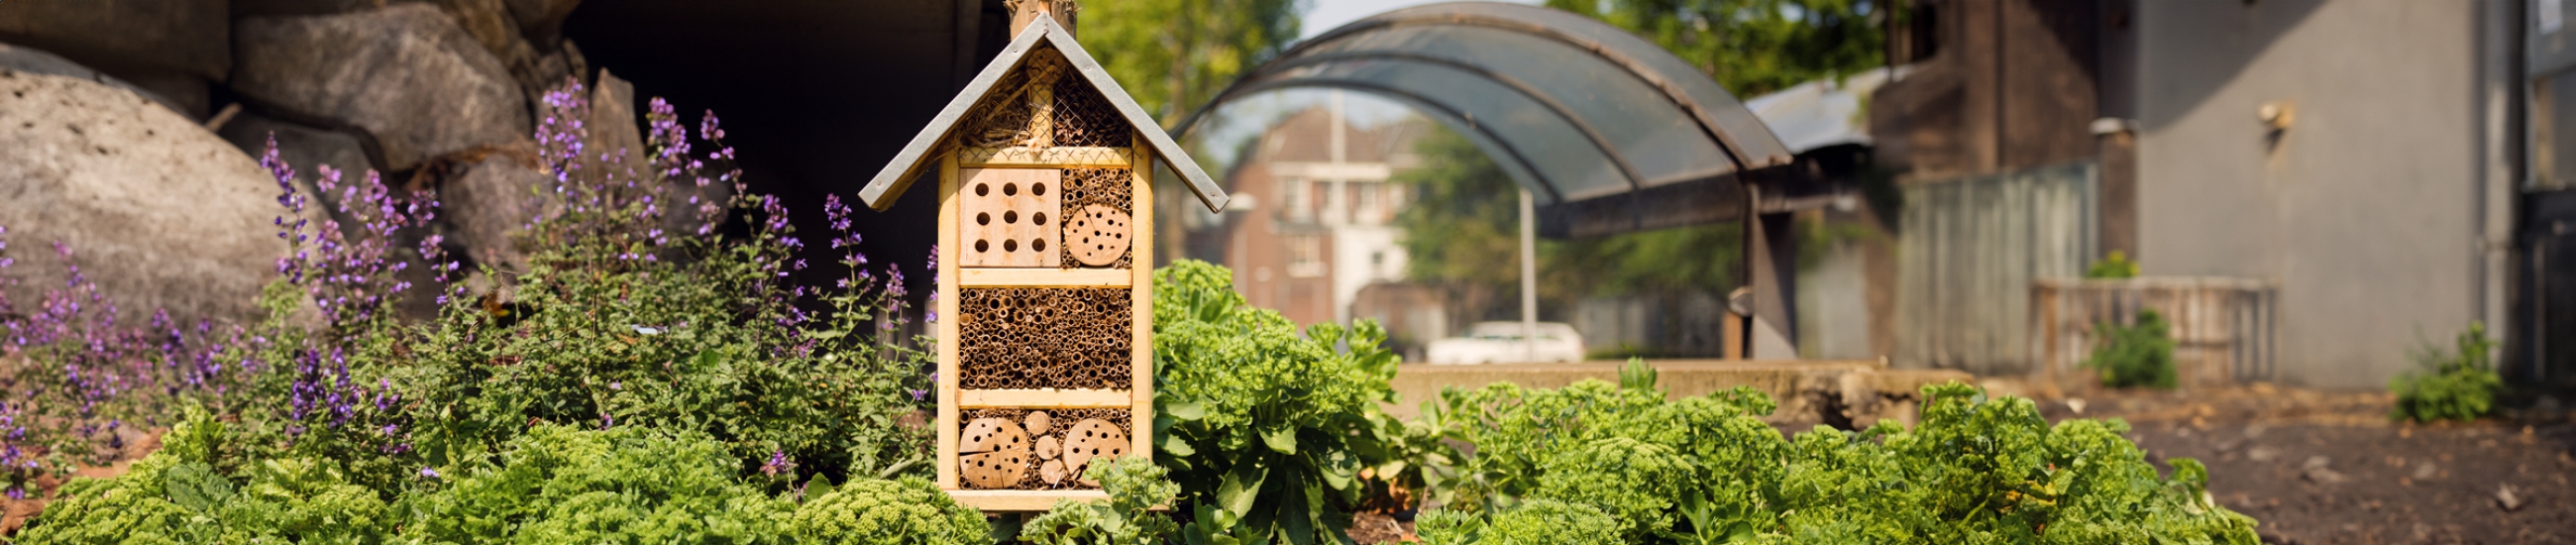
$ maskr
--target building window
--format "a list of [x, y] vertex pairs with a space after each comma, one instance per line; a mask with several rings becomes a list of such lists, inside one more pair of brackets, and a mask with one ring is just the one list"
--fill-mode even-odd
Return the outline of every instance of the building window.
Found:
[[1375, 224], [1384, 222], [1384, 210], [1381, 196], [1382, 184], [1374, 183], [1355, 183], [1350, 190], [1354, 192], [1355, 202], [1354, 223]]
[[1290, 237], [1289, 245], [1290, 255], [1288, 275], [1293, 278], [1323, 277], [1327, 268], [1323, 258], [1323, 250], [1322, 237], [1314, 235], [1300, 235]]
[[1281, 186], [1281, 201], [1284, 205], [1286, 216], [1291, 221], [1304, 222], [1312, 220], [1313, 208], [1310, 201], [1311, 185], [1308, 180], [1301, 178], [1288, 178]]

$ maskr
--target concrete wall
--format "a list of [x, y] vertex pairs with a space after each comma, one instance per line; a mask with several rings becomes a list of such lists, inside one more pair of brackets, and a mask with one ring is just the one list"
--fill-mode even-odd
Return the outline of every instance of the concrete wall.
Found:
[[[2215, 275], [2267, 279], [2280, 283], [2280, 380], [2321, 387], [2373, 388], [2408, 366], [2406, 351], [2421, 340], [2445, 339], [2473, 319], [2476, 285], [2472, 246], [2478, 153], [2476, 8], [2468, 1], [2260, 1], [2139, 2], [2138, 258], [2146, 275]], [[2291, 127], [2275, 133], [2256, 117], [2259, 106], [2277, 100], [2293, 106]]]

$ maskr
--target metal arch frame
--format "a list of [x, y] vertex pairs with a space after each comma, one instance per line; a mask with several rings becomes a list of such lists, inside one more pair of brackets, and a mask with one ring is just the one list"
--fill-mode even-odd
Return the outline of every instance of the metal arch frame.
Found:
[[[1785, 156], [1765, 157], [1763, 161], [1751, 161], [1743, 146], [1731, 135], [1718, 129], [1720, 122], [1682, 87], [1639, 59], [1588, 37], [1575, 35], [1557, 27], [1489, 13], [1450, 13], [1440, 18], [1426, 13], [1405, 13], [1412, 10], [1399, 10], [1346, 25], [1320, 35], [1282, 53], [1281, 58], [1289, 58], [1304, 50], [1360, 33], [1405, 26], [1458, 26], [1481, 27], [1518, 32], [1563, 43], [1592, 54], [1620, 67], [1641, 81], [1663, 93], [1667, 99], [1693, 116], [1705, 133], [1746, 170], [1791, 163], [1795, 159]], [[1500, 9], [1547, 9], [1522, 6], [1507, 6]]]
[[[1322, 54], [1287, 60], [1261, 76], [1279, 74], [1292, 69], [1344, 60], [1387, 60], [1430, 64], [1461, 71], [1496, 83], [1540, 104], [1556, 117], [1573, 127], [1601, 152], [1626, 179], [1631, 192], [1647, 187], [1649, 181], [1596, 127], [1575, 115], [1567, 105], [1518, 79], [1453, 59], [1411, 53], [1375, 51]], [[1245, 95], [1282, 87], [1274, 82], [1254, 85], [1244, 90]], [[1561, 191], [1552, 186], [1547, 189], [1561, 200]]]
[[[1424, 13], [1419, 10], [1436, 9], [1437, 5], [1382, 14], [1331, 30], [1294, 46], [1271, 62], [1258, 66], [1181, 121], [1176, 132], [1185, 134], [1215, 108], [1243, 95], [1283, 86], [1247, 83], [1291, 69], [1332, 61], [1386, 57], [1430, 62], [1465, 70], [1527, 95], [1554, 109], [1599, 146], [1604, 144], [1595, 129], [1574, 119], [1557, 102], [1512, 79], [1450, 59], [1397, 52], [1373, 51], [1312, 54], [1303, 53], [1360, 34], [1404, 26], [1460, 26], [1498, 29], [1560, 43], [1588, 53], [1618, 67], [1656, 91], [1677, 108], [1689, 113], [1701, 131], [1735, 162], [1739, 171], [1789, 164], [1795, 160], [1787, 156], [1765, 156], [1753, 161], [1743, 144], [1724, 130], [1713, 114], [1683, 87], [1641, 60], [1597, 40], [1545, 24], [1488, 13]], [[1629, 179], [1633, 188], [1643, 188], [1646, 183], [1618, 152], [1607, 153]], [[1545, 9], [1511, 6], [1502, 9]]]
[[[1435, 119], [1461, 131], [1480, 145], [1489, 142], [1504, 151], [1503, 155], [1509, 158], [1511, 167], [1506, 172], [1522, 174], [1536, 180], [1544, 179], [1534, 164], [1482, 124], [1474, 122], [1474, 117], [1415, 93], [1375, 83], [1344, 79], [1319, 79], [1273, 82], [1256, 85], [1248, 88], [1255, 92], [1277, 89], [1311, 87], [1344, 88], [1381, 95], [1426, 109]], [[1558, 188], [1549, 183], [1537, 183], [1552, 202], [1557, 203], [1567, 202]]]

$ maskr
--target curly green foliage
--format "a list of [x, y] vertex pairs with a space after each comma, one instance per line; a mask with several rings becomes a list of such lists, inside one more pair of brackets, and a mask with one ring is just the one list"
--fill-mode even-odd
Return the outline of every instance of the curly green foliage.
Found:
[[1157, 545], [1179, 531], [1177, 524], [1152, 510], [1156, 507], [1170, 505], [1182, 488], [1167, 478], [1169, 471], [1142, 457], [1129, 456], [1116, 458], [1105, 464], [1090, 464], [1084, 474], [1099, 483], [1110, 498], [1106, 504], [1058, 500], [1051, 510], [1025, 523], [1020, 539], [1045, 545]]
[[739, 462], [727, 453], [725, 445], [693, 432], [627, 427], [593, 431], [558, 425], [540, 425], [529, 430], [497, 455], [498, 461], [484, 461], [450, 470], [455, 480], [435, 492], [407, 497], [401, 508], [409, 515], [402, 534], [409, 541], [432, 543], [730, 543], [778, 543], [794, 507], [737, 478]]
[[1360, 468], [1385, 460], [1385, 448], [1376, 442], [1383, 417], [1377, 405], [1395, 399], [1390, 384], [1398, 358], [1382, 346], [1386, 333], [1373, 322], [1362, 321], [1349, 329], [1321, 323], [1301, 332], [1278, 312], [1252, 307], [1231, 287], [1232, 273], [1223, 267], [1185, 259], [1157, 272], [1154, 308], [1157, 411], [1154, 426], [1161, 461], [1181, 485], [1183, 502], [1216, 504], [1258, 534], [1285, 543], [1339, 542], [1365, 487], [1355, 477]]
[[414, 408], [428, 465], [456, 464], [507, 442], [534, 423], [637, 426], [701, 431], [727, 447], [736, 460], [765, 460], [778, 452], [808, 471], [857, 478], [890, 476], [925, 466], [929, 443], [924, 432], [896, 425], [896, 419], [920, 407], [906, 390], [926, 387], [925, 352], [876, 344], [870, 316], [901, 303], [898, 295], [882, 288], [825, 298], [838, 307], [828, 320], [807, 320], [778, 279], [793, 269], [791, 233], [784, 229], [758, 231], [751, 239], [704, 246], [702, 259], [687, 263], [605, 260], [579, 242], [559, 252], [541, 252], [529, 271], [518, 277], [507, 302], [449, 305], [417, 353], [421, 402]]
[[1536, 390], [1502, 382], [1477, 390], [1451, 390], [1443, 392], [1444, 414], [1457, 421], [1457, 439], [1475, 445], [1476, 455], [1462, 465], [1461, 476], [1456, 481], [1459, 508], [1478, 509], [1485, 503], [1504, 505], [1539, 491], [1551, 457], [1607, 438], [1627, 438], [1668, 449], [1691, 462], [1690, 483], [1675, 493], [1693, 496], [1723, 490], [1723, 494], [1760, 502], [1769, 496], [1763, 483], [1777, 481], [1777, 460], [1784, 447], [1778, 433], [1757, 419], [1777, 407], [1765, 395], [1745, 387], [1669, 402], [1663, 392], [1648, 387], [1623, 388], [1598, 380], [1586, 380], [1562, 389]]
[[2391, 415], [2392, 419], [2426, 421], [2450, 419], [2464, 421], [2473, 420], [2492, 411], [2494, 394], [2503, 386], [2501, 376], [2492, 369], [2490, 354], [2497, 343], [2487, 336], [2482, 322], [2474, 322], [2455, 339], [2456, 352], [2447, 353], [2438, 348], [2428, 347], [2418, 351], [2415, 357], [2422, 369], [2392, 378], [2388, 389], [2397, 397]]
[[1973, 387], [1955, 383], [1924, 388], [1922, 426], [1909, 431], [1887, 421], [1857, 433], [1819, 426], [1788, 441], [1755, 417], [1774, 408], [1765, 395], [1746, 389], [1668, 401], [1638, 376], [1626, 389], [1593, 380], [1556, 390], [1531, 390], [1509, 385], [1445, 392], [1451, 419], [1471, 416], [1479, 423], [1459, 433], [1476, 446], [1459, 497], [1485, 500], [1453, 503], [1453, 512], [1424, 520], [1422, 534], [1433, 543], [1469, 543], [1483, 529], [1472, 521], [1544, 500], [1589, 506], [1616, 520], [1611, 529], [1626, 542], [1723, 543], [1768, 542], [1865, 543], [2126, 543], [2145, 537], [2177, 543], [2253, 543], [2253, 520], [2220, 507], [2206, 492], [2207, 471], [2190, 459], [2174, 459], [2172, 478], [2161, 478], [2118, 421], [2071, 420], [2050, 426], [2027, 399], [1988, 400]]
[[889, 545], [989, 545], [988, 524], [980, 512], [960, 505], [929, 481], [915, 476], [893, 480], [869, 479], [845, 485], [810, 499], [796, 509], [787, 528], [800, 544]]
[[2168, 336], [2169, 326], [2159, 313], [2151, 309], [2138, 311], [2135, 325], [2125, 326], [2105, 322], [2096, 328], [2102, 333], [2093, 354], [2080, 365], [2100, 371], [2103, 386], [2120, 388], [2133, 387], [2174, 388], [2178, 382], [2173, 354], [2176, 342]]
[[164, 449], [136, 462], [128, 473], [112, 479], [78, 479], [59, 490], [57, 498], [15, 538], [18, 544], [294, 543], [354, 545], [380, 543], [391, 529], [386, 504], [371, 490], [348, 484], [330, 465], [299, 460], [272, 460], [255, 465], [247, 481], [237, 484], [209, 464], [227, 433], [223, 425], [200, 411], [193, 411], [188, 420], [169, 431]]
[[1622, 541], [1617, 529], [1622, 526], [1618, 519], [1591, 505], [1540, 499], [1528, 501], [1510, 509], [1487, 514], [1466, 511], [1438, 510], [1424, 513], [1416, 525], [1420, 536], [1427, 545], [1612, 545], [1640, 541]]
[[1672, 448], [1627, 437], [1613, 437], [1587, 442], [1556, 454], [1544, 463], [1537, 497], [1600, 507], [1619, 520], [1619, 532], [1630, 542], [1643, 542], [1659, 532], [1669, 531], [1674, 523], [1673, 509], [1685, 486], [1692, 482], [1696, 467]]

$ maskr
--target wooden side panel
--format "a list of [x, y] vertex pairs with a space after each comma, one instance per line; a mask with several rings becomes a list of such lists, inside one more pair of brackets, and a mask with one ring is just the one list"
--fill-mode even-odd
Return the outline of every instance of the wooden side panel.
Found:
[[1133, 404], [1131, 392], [1124, 390], [1059, 390], [1055, 389], [1033, 390], [1012, 389], [1008, 390], [963, 390], [958, 405], [960, 409], [1007, 408], [1085, 409], [1096, 408], [1127, 409]]
[[1128, 270], [1112, 269], [997, 269], [966, 269], [961, 280], [963, 287], [1128, 287], [1135, 280]]
[[1151, 424], [1154, 420], [1153, 365], [1152, 327], [1153, 323], [1153, 278], [1155, 221], [1152, 177], [1155, 152], [1138, 137], [1133, 148], [1137, 167], [1134, 171], [1131, 202], [1132, 220], [1131, 273], [1135, 276], [1130, 290], [1133, 294], [1133, 370], [1131, 374], [1133, 402], [1132, 454], [1152, 459], [1155, 447]]
[[1105, 502], [1108, 498], [1105, 492], [1098, 490], [951, 490], [950, 494], [960, 505], [988, 512], [1041, 512], [1049, 510], [1059, 498], [1083, 502]]
[[959, 284], [960, 278], [958, 173], [959, 169], [953, 154], [941, 158], [940, 173], [938, 234], [939, 256], [935, 312], [939, 313], [936, 325], [937, 397], [937, 484], [944, 489], [958, 488], [958, 393], [955, 388], [959, 358]]

